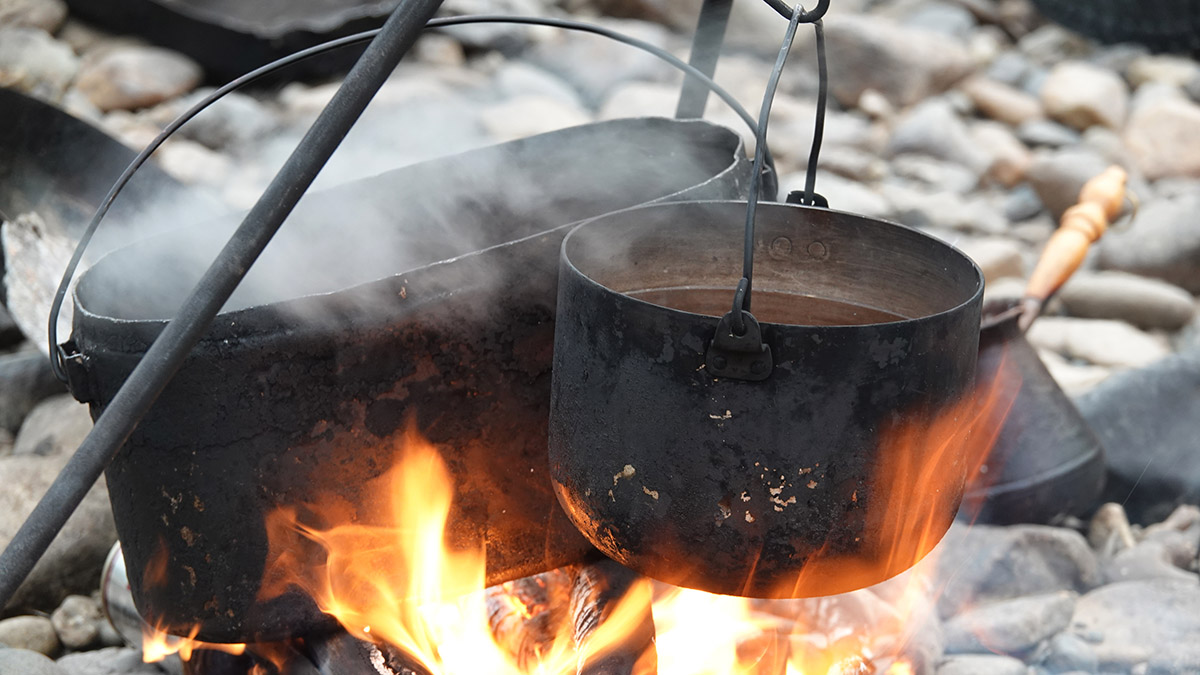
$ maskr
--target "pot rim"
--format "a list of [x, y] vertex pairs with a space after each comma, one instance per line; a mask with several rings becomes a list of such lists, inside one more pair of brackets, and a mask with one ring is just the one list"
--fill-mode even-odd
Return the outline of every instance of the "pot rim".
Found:
[[[839, 216], [844, 216], [902, 229], [945, 249], [956, 255], [967, 263], [973, 271], [977, 282], [974, 292], [960, 302], [943, 310], [892, 321], [816, 325], [783, 323], [758, 319], [759, 325], [798, 328], [819, 328], [823, 330], [847, 330], [875, 326], [897, 326], [939, 319], [962, 311], [974, 304], [981, 303], [985, 285], [985, 280], [982, 270], [972, 258], [952, 244], [913, 227], [892, 221], [841, 210], [779, 202], [759, 202], [759, 210], [783, 207], [804, 211], [831, 212]], [[587, 227], [600, 221], [652, 209], [697, 206], [723, 207], [735, 204], [743, 208], [748, 202], [741, 200], [692, 200], [643, 204], [591, 218], [575, 225], [564, 238], [560, 250], [560, 265], [564, 266], [587, 283], [621, 296], [625, 301], [686, 316], [693, 319], [719, 321], [721, 316], [693, 312], [654, 303], [612, 288], [601, 283], [579, 268], [571, 259], [568, 249], [577, 233]], [[731, 297], [734, 290], [732, 285], [729, 290]]]

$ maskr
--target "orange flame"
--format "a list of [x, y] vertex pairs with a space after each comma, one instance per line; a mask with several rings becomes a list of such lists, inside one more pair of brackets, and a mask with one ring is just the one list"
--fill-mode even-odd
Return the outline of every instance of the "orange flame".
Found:
[[[918, 670], [905, 655], [906, 644], [932, 610], [932, 584], [920, 570], [886, 582], [888, 587], [804, 600], [749, 600], [638, 582], [608, 611], [598, 630], [583, 640], [573, 633], [573, 621], [547, 615], [549, 605], [521, 597], [511, 584], [485, 589], [484, 549], [458, 550], [446, 545], [444, 533], [455, 494], [452, 478], [436, 448], [412, 429], [399, 440], [394, 468], [364, 487], [362, 509], [334, 499], [276, 511], [267, 520], [270, 551], [260, 601], [297, 588], [359, 639], [392, 645], [435, 675], [486, 672], [501, 675], [573, 675], [581, 662], [607, 654], [643, 626], [652, 594], [657, 671], [667, 675], [911, 675]], [[992, 385], [920, 425], [899, 423], [881, 434], [882, 459], [876, 470], [867, 531], [873, 534], [860, 556], [823, 550], [797, 574], [797, 585], [817, 579], [831, 588], [860, 588], [861, 580], [891, 577], [911, 568], [937, 545], [954, 516], [964, 479], [984, 462], [1015, 393], [1010, 370], [1003, 368]], [[547, 634], [534, 636], [505, 633], [536, 621]], [[322, 549], [324, 562], [312, 563], [312, 546]], [[653, 667], [639, 661], [640, 673]], [[546, 578], [533, 583], [560, 583]]]
[[[202, 649], [220, 651], [238, 656], [246, 652], [246, 645], [241, 643], [222, 644], [205, 642], [194, 639], [199, 632], [199, 625], [193, 627], [187, 636], [172, 635], [163, 630], [164, 625], [160, 623], [156, 625], [142, 624], [142, 660], [146, 663], [153, 663], [161, 661], [170, 655], [177, 654], [184, 661], [190, 660], [194, 652]], [[169, 554], [166, 541], [160, 537], [157, 543], [154, 553], [147, 562], [142, 575], [142, 589], [149, 590], [161, 587], [168, 583], [169, 573]]]
[[[324, 530], [301, 523], [296, 509], [280, 509], [268, 517], [267, 528], [271, 551], [260, 599], [274, 597], [293, 586], [308, 594], [321, 610], [335, 617], [351, 634], [367, 640], [384, 642], [396, 647], [435, 674], [490, 672], [498, 674], [532, 672], [549, 675], [574, 673], [580, 658], [598, 657], [618, 643], [638, 614], [634, 602], [620, 601], [599, 629], [577, 653], [567, 624], [563, 625], [547, 647], [538, 653], [535, 671], [521, 670], [512, 655], [493, 640], [485, 602], [485, 562], [483, 550], [450, 550], [444, 543], [445, 527], [454, 494], [451, 476], [435, 447], [412, 430], [401, 438], [397, 464], [369, 489], [368, 502], [388, 508], [390, 517], [384, 525], [355, 524], [337, 504], [312, 505], [307, 509], [337, 524]], [[295, 548], [295, 532], [325, 549], [325, 563], [313, 565]]]
[[199, 631], [199, 627], [194, 628], [187, 637], [183, 637], [170, 635], [158, 629], [146, 626], [143, 631], [142, 650], [142, 660], [146, 663], [158, 662], [173, 654], [178, 654], [183, 661], [189, 661], [196, 650], [213, 650], [235, 655], [240, 655], [246, 652], [246, 645], [241, 643], [209, 643], [194, 639]]

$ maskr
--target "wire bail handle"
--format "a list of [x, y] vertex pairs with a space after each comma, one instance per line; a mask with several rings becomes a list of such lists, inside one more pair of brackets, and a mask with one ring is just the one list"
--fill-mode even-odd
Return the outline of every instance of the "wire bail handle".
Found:
[[780, 0], [766, 0], [767, 4], [790, 19], [779, 53], [766, 88], [756, 131], [756, 144], [751, 186], [749, 191], [743, 245], [743, 275], [736, 288], [731, 311], [719, 320], [716, 332], [707, 352], [705, 367], [712, 376], [757, 381], [768, 379], [773, 369], [773, 361], [769, 346], [762, 341], [760, 324], [750, 312], [752, 290], [755, 218], [762, 185], [762, 173], [770, 111], [782, 72], [800, 23], [812, 23], [816, 34], [819, 80], [814, 134], [807, 167], [804, 193], [793, 192], [788, 198], [788, 202], [827, 207], [827, 200], [815, 192], [816, 169], [822, 140], [828, 89], [828, 77], [822, 19], [829, 6], [829, 0], [820, 0], [814, 10], [806, 11], [798, 4], [792, 9]]

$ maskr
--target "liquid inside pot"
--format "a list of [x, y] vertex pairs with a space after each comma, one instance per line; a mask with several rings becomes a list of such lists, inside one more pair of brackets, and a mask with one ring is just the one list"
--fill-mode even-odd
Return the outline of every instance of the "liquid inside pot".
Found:
[[[754, 289], [752, 311], [758, 321], [781, 324], [821, 326], [861, 325], [902, 321], [910, 317], [877, 308], [845, 301], [778, 291]], [[644, 289], [628, 292], [629, 296], [658, 305], [678, 310], [718, 317], [730, 312], [734, 292], [729, 287], [674, 287], [666, 288]]]

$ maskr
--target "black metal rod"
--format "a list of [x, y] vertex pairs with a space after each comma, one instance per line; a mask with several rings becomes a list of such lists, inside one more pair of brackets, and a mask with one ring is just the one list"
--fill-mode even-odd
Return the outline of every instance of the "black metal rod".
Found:
[[[733, 0], [704, 0], [700, 12], [696, 30], [693, 39], [689, 63], [710, 78], [714, 77], [730, 14]], [[709, 85], [690, 75], [685, 77], [675, 115], [676, 119], [694, 119], [703, 117], [709, 94]]]
[[803, 203], [810, 206], [814, 205], [815, 184], [819, 155], [823, 139], [823, 131], [825, 122], [829, 84], [825, 42], [822, 20], [813, 21], [815, 32], [818, 66], [819, 86], [816, 113], [814, 123], [814, 133], [807, 165]]
[[164, 388], [203, 333], [364, 110], [439, 7], [443, 0], [403, 0], [347, 75], [344, 82], [182, 306], [175, 319], [169, 323], [118, 392], [86, 438], [0, 556], [0, 609], [8, 602], [80, 502]]
[[[756, 144], [744, 233], [743, 281], [745, 281], [744, 300], [739, 310], [750, 312], [753, 286], [754, 229], [757, 206], [762, 188], [762, 173], [770, 112], [778, 84], [794, 39], [797, 28], [804, 13], [798, 4], [789, 23], [775, 64], [768, 81], [760, 112], [756, 137]], [[741, 323], [741, 314], [735, 314], [735, 318]], [[740, 282], [738, 292], [743, 291]]]

